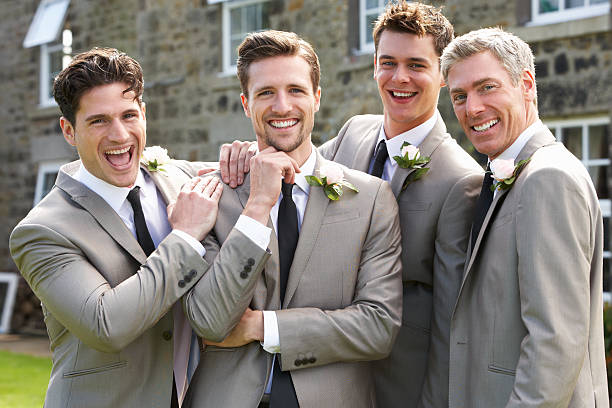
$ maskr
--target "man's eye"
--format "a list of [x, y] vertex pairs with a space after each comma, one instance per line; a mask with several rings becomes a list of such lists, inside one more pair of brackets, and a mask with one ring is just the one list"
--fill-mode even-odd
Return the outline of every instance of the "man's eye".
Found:
[[124, 115], [125, 120], [126, 119], [129, 119], [138, 117], [139, 116], [135, 113], [128, 113]]
[[395, 63], [392, 61], [383, 61], [382, 60], [381, 65], [384, 66], [390, 67], [395, 66]]
[[304, 91], [302, 89], [298, 88], [291, 88], [289, 92], [294, 93], [304, 93]]
[[467, 97], [463, 94], [455, 94], [452, 99], [455, 104], [455, 102], [458, 103], [463, 102], [466, 98]]

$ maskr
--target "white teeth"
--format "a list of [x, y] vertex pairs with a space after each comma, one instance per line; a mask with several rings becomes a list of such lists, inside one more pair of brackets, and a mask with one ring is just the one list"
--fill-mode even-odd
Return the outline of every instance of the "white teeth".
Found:
[[393, 96], [398, 97], [410, 97], [416, 95], [416, 92], [404, 92], [392, 91], [393, 95]]
[[488, 129], [492, 126], [499, 122], [499, 120], [495, 119], [481, 125], [476, 126], [473, 126], [473, 129], [477, 131], [484, 131]]
[[117, 150], [110, 150], [105, 152], [105, 154], [111, 154], [116, 155], [125, 153], [129, 151], [130, 149], [130, 147], [125, 147], [125, 148]]
[[276, 128], [286, 128], [295, 125], [298, 121], [294, 119], [293, 120], [277, 121], [270, 121], [270, 125]]

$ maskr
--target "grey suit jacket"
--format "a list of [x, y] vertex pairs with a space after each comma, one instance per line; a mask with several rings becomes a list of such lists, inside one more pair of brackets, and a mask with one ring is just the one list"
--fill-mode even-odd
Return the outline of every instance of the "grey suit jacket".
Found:
[[[290, 273], [283, 306], [280, 302], [278, 246], [275, 233], [271, 233], [270, 256], [263, 272], [235, 270], [233, 276], [223, 277], [231, 282], [246, 280], [253, 281], [253, 286], [236, 290], [247, 302], [239, 306], [243, 311], [246, 306], [259, 310], [277, 310], [281, 351], [278, 356], [283, 370], [290, 370], [301, 408], [318, 407], [375, 407], [373, 381], [367, 360], [385, 357], [389, 352], [400, 324], [401, 302], [400, 237], [395, 200], [387, 184], [362, 173], [345, 168], [345, 178], [359, 188], [359, 194], [348, 191], [337, 201], [331, 202], [319, 187], [311, 187], [298, 243]], [[242, 347], [234, 348], [206, 347], [189, 388], [184, 407], [257, 407], [264, 392], [272, 363], [272, 356], [256, 341]], [[184, 299], [185, 308], [195, 330], [206, 339], [222, 340], [243, 313], [232, 315], [233, 325], [216, 325], [219, 316], [227, 313], [212, 302], [205, 301], [214, 288], [203, 292], [199, 284]], [[244, 184], [236, 189], [225, 188], [220, 203], [220, 211], [214, 231], [218, 242], [206, 242], [207, 257], [227, 245], [228, 234], [248, 201], [250, 180], [247, 176]], [[318, 155], [316, 169], [325, 161]], [[226, 284], [220, 279], [216, 279], [219, 285]]]
[[519, 154], [517, 161], [531, 158], [510, 189], [498, 193], [491, 205], [469, 259], [452, 320], [450, 363], [450, 407], [494, 408], [499, 407], [609, 407], [604, 353], [602, 309], [602, 218], [597, 197], [588, 173], [582, 164], [546, 129], [533, 136]]
[[[399, 207], [402, 242], [403, 308], [402, 327], [389, 358], [375, 362], [376, 391], [380, 407], [445, 407], [448, 403], [448, 343], [450, 328], [450, 318], [462, 276], [473, 210], [482, 180], [482, 169], [446, 132], [444, 123], [440, 118], [419, 147], [422, 155], [430, 157], [429, 170], [422, 178], [412, 183], [402, 192], [401, 187], [411, 170], [397, 168], [391, 186]], [[380, 115], [361, 115], [349, 119], [336, 138], [321, 146], [320, 151], [327, 158], [361, 171], [367, 172], [384, 118]]]
[[[45, 402], [45, 407], [170, 407], [173, 366], [172, 313], [167, 313], [175, 302], [201, 278], [210, 266], [188, 243], [172, 234], [166, 237], [151, 256], [147, 257], [132, 234], [118, 215], [103, 199], [70, 176], [79, 167], [79, 161], [62, 166], [54, 188], [15, 228], [10, 239], [11, 253], [20, 271], [36, 295], [41, 300], [52, 351], [53, 365]], [[191, 178], [173, 165], [167, 165], [167, 172], [150, 174], [166, 201], [174, 201], [182, 185]]]

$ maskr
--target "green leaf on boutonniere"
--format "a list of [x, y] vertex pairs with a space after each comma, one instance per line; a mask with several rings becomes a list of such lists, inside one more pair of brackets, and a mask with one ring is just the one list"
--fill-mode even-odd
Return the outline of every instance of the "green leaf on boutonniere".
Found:
[[404, 182], [402, 187], [402, 191], [406, 189], [409, 184], [420, 179], [424, 174], [426, 174], [429, 169], [430, 168], [417, 168], [407, 176]]
[[339, 185], [335, 183], [330, 185], [328, 184], [324, 186], [324, 191], [326, 195], [330, 200], [337, 201], [342, 195], [343, 191]]
[[348, 188], [353, 191], [357, 193], [359, 192], [358, 188], [353, 185], [349, 182], [345, 180], [344, 180], [338, 184], [340, 184], [340, 185]]
[[319, 187], [324, 185], [324, 183], [322, 180], [315, 176], [311, 175], [306, 175], [305, 178], [309, 185], [314, 186], [319, 186]]

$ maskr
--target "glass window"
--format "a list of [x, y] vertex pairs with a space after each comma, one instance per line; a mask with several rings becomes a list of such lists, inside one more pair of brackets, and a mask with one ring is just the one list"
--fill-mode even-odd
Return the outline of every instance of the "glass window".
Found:
[[70, 63], [72, 51], [72, 34], [69, 29], [63, 30], [61, 40], [55, 43], [47, 44], [42, 44], [40, 48], [40, 106], [49, 106], [55, 104], [52, 93], [54, 79], [59, 73], [63, 69]]
[[56, 40], [62, 27], [66, 13], [70, 0], [42, 0], [39, 5], [24, 40], [23, 47], [26, 48], [47, 44]]
[[40, 163], [37, 176], [34, 199], [33, 205], [36, 205], [44, 196], [50, 192], [54, 185], [56, 180], [59, 169], [66, 162], [62, 161], [56, 161], [52, 162], [46, 162]]
[[374, 24], [379, 15], [383, 12], [386, 5], [388, 4], [393, 0], [360, 0], [360, 51], [365, 52], [374, 52], [374, 42], [372, 34]]
[[609, 0], [532, 0], [532, 21], [528, 25], [533, 25], [550, 24], [578, 19], [591, 17], [609, 13]]
[[[550, 130], [556, 135], [557, 139], [564, 143], [568, 149], [581, 160], [590, 174], [600, 202], [604, 224], [604, 291], [611, 292], [612, 277], [610, 267], [610, 261], [612, 254], [610, 250], [610, 219], [612, 215], [611, 203], [608, 185], [611, 175], [611, 162], [609, 152], [609, 117], [599, 117], [546, 123]], [[610, 292], [606, 296], [612, 299]]]
[[263, 30], [270, 28], [269, 19], [269, 4], [267, 0], [237, 0], [229, 1], [223, 3], [223, 72], [228, 73], [235, 73], [237, 56], [237, 48], [248, 33]]

